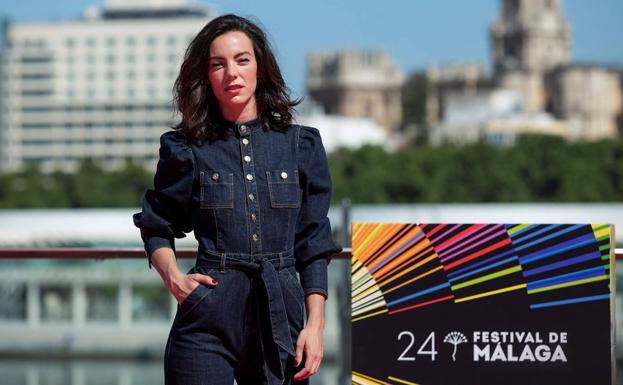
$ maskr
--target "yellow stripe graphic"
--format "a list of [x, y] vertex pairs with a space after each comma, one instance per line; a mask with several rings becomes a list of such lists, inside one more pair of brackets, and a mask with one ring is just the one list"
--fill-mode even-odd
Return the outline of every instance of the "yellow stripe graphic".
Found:
[[396, 378], [397, 377], [388, 376], [388, 379], [394, 381], [404, 384], [409, 385], [419, 385], [413, 382], [408, 381]]
[[517, 272], [521, 271], [521, 266], [518, 265], [493, 273], [480, 277], [455, 285], [451, 286], [452, 291], [456, 290], [493, 279], [511, 274]]
[[515, 226], [507, 231], [509, 235], [511, 235], [529, 226], [528, 224], [523, 224]]
[[525, 288], [526, 288], [526, 284], [524, 283], [525, 284], [521, 284], [491, 291], [478, 294], [466, 297], [460, 298], [455, 299], [454, 303], [457, 303], [476, 299], [493, 295]]
[[367, 314], [367, 315], [352, 319], [352, 322], [355, 322], [364, 319], [379, 315], [385, 313], [389, 312], [387, 311], [389, 310], [385, 309], [384, 310], [369, 314]]
[[601, 276], [588, 278], [565, 283], [548, 286], [530, 290], [528, 290], [528, 294], [532, 294], [547, 291], [568, 287], [589, 283], [608, 279], [609, 277], [605, 275]]

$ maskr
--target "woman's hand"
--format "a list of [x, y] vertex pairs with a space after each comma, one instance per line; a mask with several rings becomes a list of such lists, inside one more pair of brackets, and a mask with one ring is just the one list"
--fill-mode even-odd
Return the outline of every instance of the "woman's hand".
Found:
[[191, 274], [178, 273], [165, 282], [167, 288], [175, 298], [179, 305], [185, 300], [192, 290], [194, 290], [200, 283], [208, 286], [217, 286], [217, 280], [207, 275], [197, 273]]
[[153, 252], [151, 256], [152, 264], [157, 270], [164, 282], [166, 287], [171, 293], [180, 305], [193, 290], [200, 284], [211, 286], [215, 286], [218, 282], [209, 276], [197, 273], [193, 274], [185, 274], [179, 271], [174, 252], [170, 247], [160, 247]]
[[294, 366], [297, 367], [301, 364], [303, 357], [303, 353], [305, 353], [305, 367], [295, 374], [293, 378], [294, 381], [301, 381], [315, 374], [318, 370], [323, 357], [324, 350], [323, 345], [324, 317], [324, 305], [325, 299], [323, 295], [316, 293], [312, 293], [305, 298], [308, 317], [306, 325], [300, 333], [296, 343], [296, 356], [294, 360]]

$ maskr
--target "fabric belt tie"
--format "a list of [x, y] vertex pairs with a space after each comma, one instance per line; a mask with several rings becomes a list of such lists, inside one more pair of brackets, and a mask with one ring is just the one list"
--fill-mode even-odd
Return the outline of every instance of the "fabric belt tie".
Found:
[[[268, 257], [264, 255], [252, 256], [254, 255], [219, 254], [207, 252], [201, 252], [207, 259], [198, 258], [196, 266], [225, 269], [225, 267], [253, 272], [259, 275], [265, 290], [257, 292], [268, 305], [268, 318], [270, 322], [270, 332], [272, 339], [267, 341], [264, 333], [260, 333], [262, 345], [262, 349], [267, 360], [273, 363], [278, 363], [279, 373], [275, 373], [280, 380], [284, 379], [283, 369], [280, 363], [279, 347], [294, 357], [296, 353], [289, 329], [286, 306], [284, 300], [279, 277], [275, 264], [279, 269], [294, 266], [295, 259], [290, 252], [272, 254]], [[274, 343], [278, 349], [266, 349], [269, 343]], [[259, 313], [267, 310], [259, 306]]]

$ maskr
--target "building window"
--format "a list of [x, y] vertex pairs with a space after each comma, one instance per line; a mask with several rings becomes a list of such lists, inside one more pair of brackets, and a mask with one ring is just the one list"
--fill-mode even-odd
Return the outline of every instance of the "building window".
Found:
[[87, 302], [87, 320], [92, 321], [116, 321], [118, 317], [118, 288], [115, 286], [95, 286], [86, 288]]
[[163, 285], [157, 286], [138, 286], [133, 289], [132, 302], [132, 316], [133, 320], [138, 321], [168, 320], [170, 312], [170, 297]]
[[22, 320], [26, 319], [26, 285], [23, 283], [2, 283], [0, 286], [0, 320]]
[[59, 286], [42, 286], [40, 290], [41, 319], [45, 321], [70, 321], [72, 316], [71, 309], [72, 301], [71, 294], [71, 290], [69, 287]]

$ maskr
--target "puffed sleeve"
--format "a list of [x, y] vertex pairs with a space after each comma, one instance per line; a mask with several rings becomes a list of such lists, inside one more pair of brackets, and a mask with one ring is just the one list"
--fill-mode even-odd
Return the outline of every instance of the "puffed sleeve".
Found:
[[134, 224], [139, 228], [148, 259], [148, 264], [151, 269], [151, 254], [160, 247], [167, 247], [175, 249], [174, 238], [184, 238], [186, 233], [192, 231], [192, 223], [189, 212], [189, 203], [192, 192], [194, 177], [194, 157], [191, 149], [187, 143], [183, 133], [176, 131], [170, 131], [163, 134], [160, 138], [159, 160], [154, 178], [154, 188], [145, 192], [142, 203], [142, 211], [133, 215]]
[[330, 223], [327, 216], [331, 199], [332, 184], [326, 155], [318, 129], [302, 126], [299, 132], [298, 148], [299, 178], [302, 189], [302, 202], [295, 235], [294, 253], [297, 260], [297, 269], [300, 273], [301, 283], [306, 295], [312, 293], [319, 293], [327, 297], [328, 286], [327, 279], [327, 266], [333, 253], [339, 252], [342, 248], [333, 240]]

